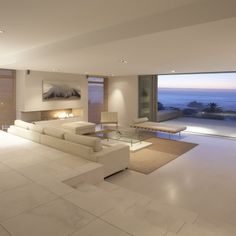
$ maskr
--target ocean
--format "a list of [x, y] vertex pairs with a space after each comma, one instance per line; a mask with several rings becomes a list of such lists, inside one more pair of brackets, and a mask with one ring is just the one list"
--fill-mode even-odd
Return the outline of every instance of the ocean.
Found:
[[200, 102], [206, 105], [213, 102], [218, 104], [216, 105], [220, 106], [225, 111], [236, 111], [236, 90], [222, 89], [187, 89], [167, 88], [159, 88], [158, 91], [158, 101], [162, 103], [165, 107], [169, 107], [186, 108], [188, 103], [194, 101]]

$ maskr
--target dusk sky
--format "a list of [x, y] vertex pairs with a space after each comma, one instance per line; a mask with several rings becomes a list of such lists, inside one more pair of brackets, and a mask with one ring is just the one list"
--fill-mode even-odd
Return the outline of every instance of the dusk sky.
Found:
[[236, 89], [236, 73], [216, 73], [214, 74], [196, 74], [168, 75], [159, 75], [158, 78], [158, 84], [159, 88], [194, 88], [199, 89], [197, 88], [206, 89]]

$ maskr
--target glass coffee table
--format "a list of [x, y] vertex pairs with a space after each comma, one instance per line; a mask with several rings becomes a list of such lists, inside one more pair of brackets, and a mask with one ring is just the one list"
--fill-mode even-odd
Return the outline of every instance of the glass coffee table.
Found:
[[150, 137], [147, 136], [147, 135], [141, 132], [139, 132], [134, 129], [121, 129], [117, 130], [113, 130], [107, 133], [107, 139], [115, 140], [123, 142], [127, 142], [128, 143], [132, 146], [133, 144], [140, 143], [144, 140]]
[[106, 139], [107, 141], [112, 140], [124, 142], [128, 143], [132, 146], [133, 144], [140, 143], [146, 139], [150, 138], [151, 137], [150, 134], [148, 134], [142, 131], [134, 129], [135, 128], [120, 128], [119, 126], [119, 129], [105, 129], [94, 131], [96, 132], [92, 134], [93, 136], [98, 137], [102, 139]]
[[109, 134], [115, 131], [116, 130], [110, 129], [103, 129], [95, 131], [93, 134], [90, 134], [96, 137], [99, 137], [100, 138], [109, 140]]

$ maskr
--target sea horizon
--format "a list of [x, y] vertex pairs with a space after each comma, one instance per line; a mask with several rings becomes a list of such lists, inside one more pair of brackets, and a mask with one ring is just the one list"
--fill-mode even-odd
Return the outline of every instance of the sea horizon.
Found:
[[206, 105], [210, 103], [215, 103], [219, 106], [222, 107], [223, 110], [227, 110], [236, 111], [236, 89], [212, 89], [190, 88], [192, 89], [184, 88], [158, 88], [158, 102], [161, 102], [166, 108], [171, 107], [179, 108], [182, 109], [186, 108], [190, 102], [196, 101], [201, 103], [204, 105]]

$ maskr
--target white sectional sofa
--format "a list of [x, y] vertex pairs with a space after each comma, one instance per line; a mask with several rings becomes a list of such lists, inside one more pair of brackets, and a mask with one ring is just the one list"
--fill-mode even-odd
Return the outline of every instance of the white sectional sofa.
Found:
[[107, 147], [103, 146], [100, 139], [95, 137], [89, 137], [87, 136], [74, 134], [70, 132], [66, 132], [63, 130], [51, 127], [42, 127], [42, 126], [29, 123], [20, 120], [16, 120], [14, 125], [10, 126], [8, 130], [9, 133], [25, 138], [30, 140], [62, 151], [77, 156], [84, 158], [90, 161], [97, 162], [103, 165], [104, 169], [104, 178], [119, 171], [123, 170], [127, 168], [129, 163], [129, 156], [130, 154], [128, 145], [123, 144], [119, 144], [112, 146]]

